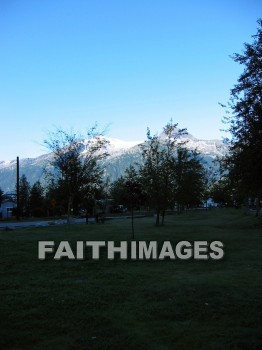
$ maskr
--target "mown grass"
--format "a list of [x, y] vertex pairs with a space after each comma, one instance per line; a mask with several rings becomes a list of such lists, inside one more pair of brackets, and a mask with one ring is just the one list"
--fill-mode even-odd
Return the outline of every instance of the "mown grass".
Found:
[[260, 221], [254, 217], [244, 216], [237, 210], [212, 210], [207, 212], [192, 212], [177, 216], [168, 216], [165, 227], [154, 227], [152, 217], [135, 220], [136, 240], [178, 241], [183, 240], [221, 240], [225, 245], [225, 258], [219, 261], [170, 260], [158, 261], [125, 261], [118, 259], [109, 262], [103, 253], [100, 260], [55, 261], [51, 258], [41, 261], [37, 259], [39, 240], [69, 241], [73, 243], [78, 240], [130, 240], [131, 236], [130, 220], [124, 219], [108, 221], [104, 224], [57, 226], [45, 228], [29, 228], [8, 232], [0, 231], [1, 247], [0, 261], [1, 277], [1, 310], [0, 345], [1, 349], [52, 349], [56, 350], [87, 349], [125, 349], [158, 350], [177, 349], [184, 350], [197, 349], [201, 350], [224, 349], [262, 349], [261, 322], [262, 301], [261, 255], [262, 227]]

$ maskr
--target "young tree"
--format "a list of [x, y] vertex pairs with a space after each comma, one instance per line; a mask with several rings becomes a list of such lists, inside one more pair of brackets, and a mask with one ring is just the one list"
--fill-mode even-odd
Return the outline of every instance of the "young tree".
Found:
[[230, 153], [226, 160], [230, 176], [238, 190], [243, 193], [246, 199], [251, 196], [258, 198], [257, 202], [259, 206], [262, 194], [262, 184], [261, 180], [262, 176], [262, 20], [259, 18], [258, 23], [259, 27], [252, 44], [244, 43], [245, 48], [243, 54], [234, 54], [233, 59], [237, 62], [244, 66], [244, 71], [240, 76], [237, 83], [231, 91], [231, 98], [229, 104], [231, 112], [230, 116], [225, 118], [225, 122], [230, 124], [229, 130], [232, 135], [230, 143]]
[[142, 189], [142, 184], [141, 179], [138, 172], [133, 166], [126, 169], [125, 174], [113, 183], [111, 187], [111, 196], [116, 203], [120, 203], [127, 206], [131, 213], [131, 218], [132, 236], [133, 240], [135, 236], [134, 229], [134, 209], [144, 203], [145, 199], [145, 194]]
[[166, 207], [167, 201], [166, 197], [163, 195], [164, 189], [164, 158], [164, 152], [162, 148], [161, 143], [159, 139], [156, 135], [151, 136], [149, 128], [147, 134], [147, 141], [146, 145], [143, 149], [143, 154], [142, 152], [144, 162], [140, 169], [140, 175], [142, 179], [144, 188], [149, 202], [151, 207], [155, 208], [156, 212], [156, 225], [158, 226], [160, 223], [160, 216], [161, 210]]
[[51, 162], [55, 172], [51, 174], [51, 178], [56, 180], [57, 186], [63, 188], [65, 194], [67, 199], [67, 207], [68, 221], [70, 216], [74, 201], [80, 194], [84, 197], [88, 197], [92, 195], [95, 189], [99, 187], [102, 181], [103, 170], [98, 162], [108, 155], [105, 148], [108, 142], [96, 131], [96, 127], [94, 127], [87, 133], [87, 137], [80, 136], [72, 132], [67, 132], [59, 128], [56, 132], [50, 134], [48, 139], [44, 141], [46, 145], [53, 153], [53, 158]]
[[175, 186], [173, 173], [174, 174], [176, 163], [175, 155], [178, 149], [182, 147], [182, 143], [178, 143], [177, 141], [179, 137], [186, 133], [184, 129], [177, 129], [178, 124], [174, 124], [172, 121], [164, 127], [163, 136], [165, 136], [161, 138], [156, 135], [151, 136], [149, 128], [147, 132], [147, 141], [143, 148], [143, 163], [140, 169], [140, 173], [143, 183], [143, 187], [147, 195], [150, 205], [156, 209], [156, 225], [160, 225], [160, 214], [162, 214], [162, 224], [164, 224], [165, 211], [174, 199], [174, 190]]
[[135, 239], [134, 226], [134, 208], [138, 205], [140, 205], [143, 199], [143, 196], [142, 185], [140, 177], [138, 173], [133, 166], [131, 166], [126, 170], [125, 177], [125, 181], [124, 186], [125, 186], [127, 202], [131, 212], [131, 218], [132, 236], [133, 240]]

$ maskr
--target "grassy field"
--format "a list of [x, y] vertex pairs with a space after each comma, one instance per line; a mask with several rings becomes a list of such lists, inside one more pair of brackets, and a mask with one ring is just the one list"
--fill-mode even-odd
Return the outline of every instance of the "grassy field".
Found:
[[207, 212], [196, 212], [186, 213], [180, 216], [168, 216], [165, 227], [154, 227], [152, 218], [136, 219], [135, 224], [136, 240], [169, 240], [176, 242], [183, 240], [221, 240], [225, 245], [225, 258], [219, 261], [170, 260], [158, 261], [125, 261], [118, 259], [108, 262], [104, 253], [100, 260], [71, 261], [64, 259], [60, 261], [49, 259], [42, 261], [37, 259], [39, 240], [69, 241], [74, 242], [78, 240], [130, 240], [131, 233], [130, 220], [126, 219], [108, 221], [104, 224], [59, 226], [21, 229], [10, 232], [0, 231], [1, 307], [0, 348], [5, 350], [14, 349], [54, 350], [91, 349], [111, 350], [118, 349], [152, 350], [185, 349], [211, 350], [262, 349], [262, 304], [261, 300], [262, 292], [261, 268], [262, 264], [262, 222], [252, 216], [243, 216], [241, 211], [221, 209], [215, 209]]

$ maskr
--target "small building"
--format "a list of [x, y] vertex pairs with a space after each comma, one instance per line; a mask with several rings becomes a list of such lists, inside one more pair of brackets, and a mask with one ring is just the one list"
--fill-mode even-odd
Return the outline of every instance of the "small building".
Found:
[[17, 202], [10, 198], [6, 199], [4, 199], [0, 204], [0, 218], [4, 219], [9, 218], [11, 218], [13, 214], [13, 209], [17, 207], [16, 203]]
[[208, 198], [207, 200], [202, 202], [203, 207], [211, 208], [213, 207], [217, 207], [219, 206], [218, 203], [214, 202], [212, 198]]

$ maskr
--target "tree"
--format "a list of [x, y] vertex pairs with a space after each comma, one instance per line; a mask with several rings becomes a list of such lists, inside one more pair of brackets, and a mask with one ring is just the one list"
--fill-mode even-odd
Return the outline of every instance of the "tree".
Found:
[[138, 173], [133, 166], [130, 166], [126, 171], [125, 178], [125, 182], [124, 184], [126, 192], [126, 196], [128, 204], [130, 208], [131, 214], [131, 216], [132, 238], [135, 239], [134, 226], [134, 210], [135, 206], [140, 205], [143, 197], [142, 185], [141, 180]]
[[252, 44], [244, 43], [244, 52], [241, 54], [233, 54], [234, 61], [244, 66], [244, 70], [238, 79], [237, 83], [231, 91], [231, 97], [228, 106], [232, 112], [227, 111], [228, 115], [224, 121], [229, 124], [229, 128], [232, 138], [229, 142], [230, 146], [230, 152], [226, 160], [227, 168], [232, 181], [234, 182], [234, 186], [239, 190], [246, 199], [251, 196], [257, 196], [258, 210], [262, 194], [262, 184], [261, 180], [262, 176], [262, 19], [258, 20], [259, 27]]
[[20, 194], [19, 197], [19, 207], [22, 215], [24, 216], [28, 216], [30, 211], [30, 189], [31, 191], [30, 185], [25, 175], [22, 175], [19, 181]]
[[218, 203], [223, 206], [232, 206], [236, 204], [234, 201], [233, 191], [232, 184], [229, 178], [227, 177], [222, 177], [222, 178], [216, 181], [213, 185], [210, 192], [211, 196], [211, 197], [214, 201], [214, 202]]
[[33, 216], [43, 216], [44, 214], [44, 189], [39, 181], [37, 181], [32, 187], [30, 191], [30, 204], [31, 212]]
[[115, 204], [119, 204], [128, 205], [127, 200], [126, 190], [125, 185], [125, 180], [124, 176], [121, 176], [111, 184], [110, 191], [110, 198], [112, 198]]
[[134, 239], [135, 235], [134, 230], [134, 212], [135, 208], [140, 207], [144, 203], [145, 199], [145, 194], [142, 188], [142, 182], [139, 173], [133, 166], [129, 166], [126, 170], [124, 176], [122, 176], [112, 184], [111, 189], [111, 196], [114, 200], [115, 203], [120, 203], [127, 206], [131, 213], [131, 218], [132, 238]]
[[101, 185], [102, 181], [103, 170], [98, 162], [108, 155], [105, 149], [108, 142], [96, 130], [95, 126], [88, 131], [86, 138], [75, 133], [66, 131], [59, 129], [55, 132], [50, 134], [48, 139], [44, 141], [46, 145], [53, 153], [53, 157], [51, 164], [55, 171], [48, 175], [55, 182], [58, 188], [62, 188], [67, 200], [67, 209], [68, 221], [71, 214], [71, 210], [74, 205], [74, 201], [80, 196], [88, 198], [92, 197], [95, 190]]
[[156, 225], [160, 225], [160, 214], [162, 214], [162, 224], [164, 224], [165, 213], [167, 208], [169, 207], [174, 200], [174, 190], [175, 186], [173, 173], [174, 174], [176, 163], [175, 155], [178, 149], [183, 146], [182, 142], [178, 143], [177, 141], [179, 137], [185, 134], [185, 129], [177, 129], [178, 124], [174, 124], [172, 120], [163, 128], [163, 136], [161, 139], [158, 135], [151, 136], [149, 128], [147, 132], [147, 142], [142, 146], [143, 152], [142, 154], [143, 158], [143, 163], [140, 169], [140, 173], [145, 191], [150, 204], [156, 211]]
[[202, 203], [205, 197], [206, 187], [206, 172], [203, 165], [202, 165], [197, 151], [190, 151], [185, 148], [179, 148], [177, 152], [177, 156], [175, 169], [174, 173], [175, 177], [175, 198], [177, 203], [178, 211], [179, 213], [184, 206], [193, 207], [191, 206], [196, 206]]
[[67, 212], [65, 208], [67, 207], [67, 198], [66, 194], [61, 185], [58, 184], [58, 181], [55, 181], [55, 178], [51, 176], [48, 180], [49, 180], [46, 187], [45, 194], [44, 203], [47, 216], [53, 215], [54, 216], [63, 214]]

